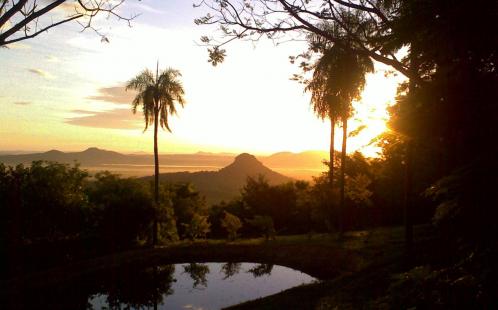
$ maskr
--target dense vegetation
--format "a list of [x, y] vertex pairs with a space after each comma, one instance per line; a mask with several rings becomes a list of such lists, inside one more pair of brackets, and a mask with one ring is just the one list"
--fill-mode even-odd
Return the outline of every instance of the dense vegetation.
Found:
[[[2, 240], [11, 264], [7, 268], [11, 273], [22, 266], [29, 266], [34, 269], [67, 261], [150, 244], [154, 218], [158, 221], [159, 242], [163, 244], [181, 239], [214, 238], [226, 238], [233, 241], [237, 238], [263, 236], [268, 239], [284, 234], [310, 234], [337, 230], [338, 220], [330, 221], [327, 191], [329, 179], [327, 173], [311, 182], [297, 181], [272, 186], [262, 177], [248, 179], [239, 196], [230, 201], [208, 206], [203, 196], [189, 183], [160, 183], [158, 207], [153, 202], [153, 188], [151, 180], [123, 178], [105, 171], [92, 176], [78, 167], [65, 164], [37, 161], [28, 166], [7, 167], [0, 164], [0, 198], [2, 227], [6, 230]], [[365, 159], [360, 153], [348, 157], [346, 177], [347, 229], [356, 229], [403, 223], [399, 207], [402, 195], [389, 185], [402, 182], [392, 178], [396, 173], [385, 176], [390, 167], [385, 161]], [[421, 209], [418, 215], [420, 221], [427, 220], [431, 214], [430, 207]]]
[[[13, 229], [15, 238], [9, 238], [27, 244], [45, 241], [53, 242], [71, 239], [96, 238], [104, 243], [118, 247], [127, 245], [145, 243], [148, 239], [147, 231], [155, 214], [160, 218], [163, 239], [174, 240], [188, 236], [187, 229], [196, 214], [209, 217], [209, 222], [214, 225], [211, 236], [221, 237], [226, 235], [219, 222], [228, 215], [242, 219], [244, 227], [248, 226], [245, 221], [258, 215], [271, 217], [278, 232], [286, 234], [313, 231], [326, 231], [333, 226], [321, 213], [326, 212], [327, 197], [318, 195], [327, 184], [325, 175], [316, 179], [313, 183], [301, 181], [290, 182], [280, 185], [271, 185], [262, 177], [248, 179], [238, 198], [208, 207], [203, 196], [188, 183], [163, 183], [160, 188], [160, 204], [156, 209], [153, 205], [150, 181], [131, 178], [121, 178], [108, 172], [99, 173], [92, 177], [78, 166], [38, 161], [27, 167], [22, 166], [12, 167], [0, 166], [0, 189], [4, 226]], [[373, 213], [374, 200], [389, 200], [373, 189], [379, 179], [372, 170], [381, 164], [367, 160], [357, 153], [349, 157], [347, 191], [348, 202], [354, 212]], [[392, 218], [364, 224], [371, 225], [392, 224], [401, 219], [393, 214]], [[356, 223], [350, 227], [366, 227], [362, 224]], [[382, 214], [388, 216], [389, 211], [383, 209]]]

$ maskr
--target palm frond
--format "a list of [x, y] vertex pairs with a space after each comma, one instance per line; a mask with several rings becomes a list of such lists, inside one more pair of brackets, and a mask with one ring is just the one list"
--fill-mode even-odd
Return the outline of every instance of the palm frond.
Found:
[[160, 110], [160, 123], [161, 127], [166, 129], [171, 133], [172, 131], [169, 126], [168, 119], [168, 113], [167, 109], [164, 108]]
[[150, 70], [146, 69], [139, 74], [135, 77], [127, 82], [126, 86], [126, 90], [133, 89], [131, 90], [136, 90], [139, 92], [141, 92], [151, 85], [154, 85], [154, 76], [152, 72]]
[[365, 85], [365, 74], [373, 71], [374, 67], [370, 58], [362, 56], [352, 52], [343, 44], [335, 44], [322, 51], [322, 55], [314, 65], [313, 77], [304, 90], [311, 92], [311, 104], [316, 115], [322, 119], [328, 118], [343, 119], [350, 117], [352, 106], [352, 101], [359, 98]]
[[155, 111], [159, 113], [159, 117], [158, 121], [161, 127], [171, 132], [168, 121], [168, 116], [177, 114], [176, 103], [183, 107], [185, 103], [183, 85], [179, 79], [182, 75], [177, 69], [168, 68], [160, 73], [156, 80], [154, 74], [149, 70], [145, 70], [129, 81], [126, 85], [126, 90], [131, 89], [139, 91], [132, 103], [132, 110], [134, 114], [141, 105], [144, 117], [145, 127], [144, 132], [148, 129], [149, 125], [153, 124], [156, 120], [154, 119]]

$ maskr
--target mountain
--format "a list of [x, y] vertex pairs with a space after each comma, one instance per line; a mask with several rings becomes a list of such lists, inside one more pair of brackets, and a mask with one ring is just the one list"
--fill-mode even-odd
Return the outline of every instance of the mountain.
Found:
[[[219, 202], [222, 200], [230, 200], [239, 194], [241, 189], [245, 184], [248, 177], [257, 177], [262, 174], [270, 184], [281, 184], [291, 181], [292, 179], [274, 171], [263, 165], [255, 156], [245, 153], [237, 156], [231, 164], [217, 171], [184, 172], [166, 173], [160, 174], [160, 180], [170, 182], [191, 182], [195, 187], [199, 191], [206, 196], [207, 202], [211, 204]], [[150, 176], [145, 178], [150, 180], [154, 177]]]
[[76, 161], [82, 164], [92, 165], [104, 162], [112, 161], [113, 162], [120, 162], [126, 159], [126, 155], [111, 151], [104, 150], [93, 147], [81, 152], [63, 152], [56, 150], [52, 150], [42, 153], [21, 154], [13, 155], [0, 155], [0, 162], [8, 164], [17, 164], [21, 163], [26, 164], [31, 162], [40, 160], [53, 161], [63, 163], [72, 163]]
[[[84, 167], [93, 166], [124, 165], [154, 165], [154, 159], [152, 154], [129, 154], [127, 155], [120, 153], [92, 147], [80, 152], [63, 152], [56, 150], [52, 150], [43, 153], [8, 155], [0, 155], [0, 162], [8, 165], [27, 164], [39, 160], [52, 161], [71, 164], [76, 161]], [[201, 167], [212, 166], [217, 168], [225, 166], [233, 160], [233, 155], [199, 154], [159, 154], [160, 164], [174, 165], [201, 166]], [[109, 169], [109, 167], [100, 169]]]
[[[107, 170], [126, 176], [145, 176], [153, 173], [154, 158], [152, 154], [143, 153], [127, 154], [92, 147], [80, 152], [63, 152], [56, 150], [41, 153], [19, 154], [6, 155], [5, 152], [0, 152], [0, 163], [13, 166], [21, 163], [29, 165], [32, 161], [41, 160], [72, 164], [77, 161], [83, 168], [93, 172]], [[282, 174], [298, 179], [305, 179], [310, 180], [312, 176], [316, 176], [326, 168], [321, 162], [329, 156], [326, 152], [318, 151], [307, 151], [300, 153], [282, 152], [267, 156], [260, 156], [256, 159], [265, 166]], [[163, 172], [186, 171], [197, 171], [204, 170], [215, 171], [230, 164], [235, 159], [235, 154], [227, 153], [219, 153], [200, 152], [193, 154], [159, 154], [160, 168]]]
[[35, 151], [17, 150], [12, 150], [10, 151], [0, 151], [0, 156], [5, 155], [14, 155], [29, 154], [36, 153]]

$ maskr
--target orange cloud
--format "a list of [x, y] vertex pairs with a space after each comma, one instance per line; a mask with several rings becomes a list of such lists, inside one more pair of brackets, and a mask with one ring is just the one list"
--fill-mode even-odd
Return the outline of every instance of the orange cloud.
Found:
[[113, 87], [106, 87], [98, 89], [99, 95], [86, 97], [88, 98], [86, 99], [102, 101], [113, 103], [122, 104], [131, 104], [131, 103], [135, 97], [136, 92], [132, 91], [126, 91], [124, 86], [115, 86]]
[[143, 120], [141, 114], [133, 114], [131, 109], [113, 109], [115, 110], [100, 111], [73, 110], [71, 113], [80, 115], [74, 117], [66, 118], [65, 123], [73, 125], [80, 126], [99, 128], [122, 129], [140, 129], [143, 125]]

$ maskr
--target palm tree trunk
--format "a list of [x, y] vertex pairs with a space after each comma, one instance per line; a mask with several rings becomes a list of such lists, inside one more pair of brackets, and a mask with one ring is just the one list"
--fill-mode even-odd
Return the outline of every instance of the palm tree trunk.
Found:
[[340, 183], [340, 220], [339, 229], [340, 233], [344, 233], [345, 215], [345, 172], [346, 162], [347, 140], [347, 123], [348, 121], [346, 116], [343, 116], [343, 134], [342, 143], [341, 160]]
[[[405, 244], [407, 251], [409, 256], [413, 241], [413, 227], [411, 211], [412, 205], [412, 189], [413, 169], [412, 165], [413, 159], [413, 137], [406, 142], [406, 155], [405, 172], [404, 205], [404, 214], [405, 236]], [[412, 43], [410, 53], [410, 72], [415, 75], [418, 74], [417, 47]], [[411, 104], [414, 105], [416, 85], [415, 79], [411, 78], [409, 82], [409, 88], [408, 97], [412, 100]], [[409, 135], [413, 135], [412, 131]]]
[[158, 112], [157, 108], [154, 113], [155, 113], [154, 118], [154, 158], [155, 164], [154, 187], [154, 197], [155, 209], [153, 221], [152, 242], [153, 246], [157, 244], [157, 215], [159, 203], [159, 170], [158, 147]]
[[333, 215], [333, 200], [334, 178], [334, 172], [335, 142], [335, 122], [333, 117], [330, 117], [331, 127], [330, 138], [330, 142], [329, 165], [329, 180], [330, 192], [329, 205], [329, 209], [330, 215], [329, 213], [331, 227], [332, 229], [332, 224], [334, 220]]
[[413, 168], [412, 169], [413, 161], [413, 143], [410, 139], [408, 142], [407, 140], [406, 151], [405, 176], [404, 203], [404, 213], [405, 235], [405, 244], [408, 251], [410, 251], [412, 246], [413, 240], [413, 226], [411, 213], [412, 205], [412, 190]]

